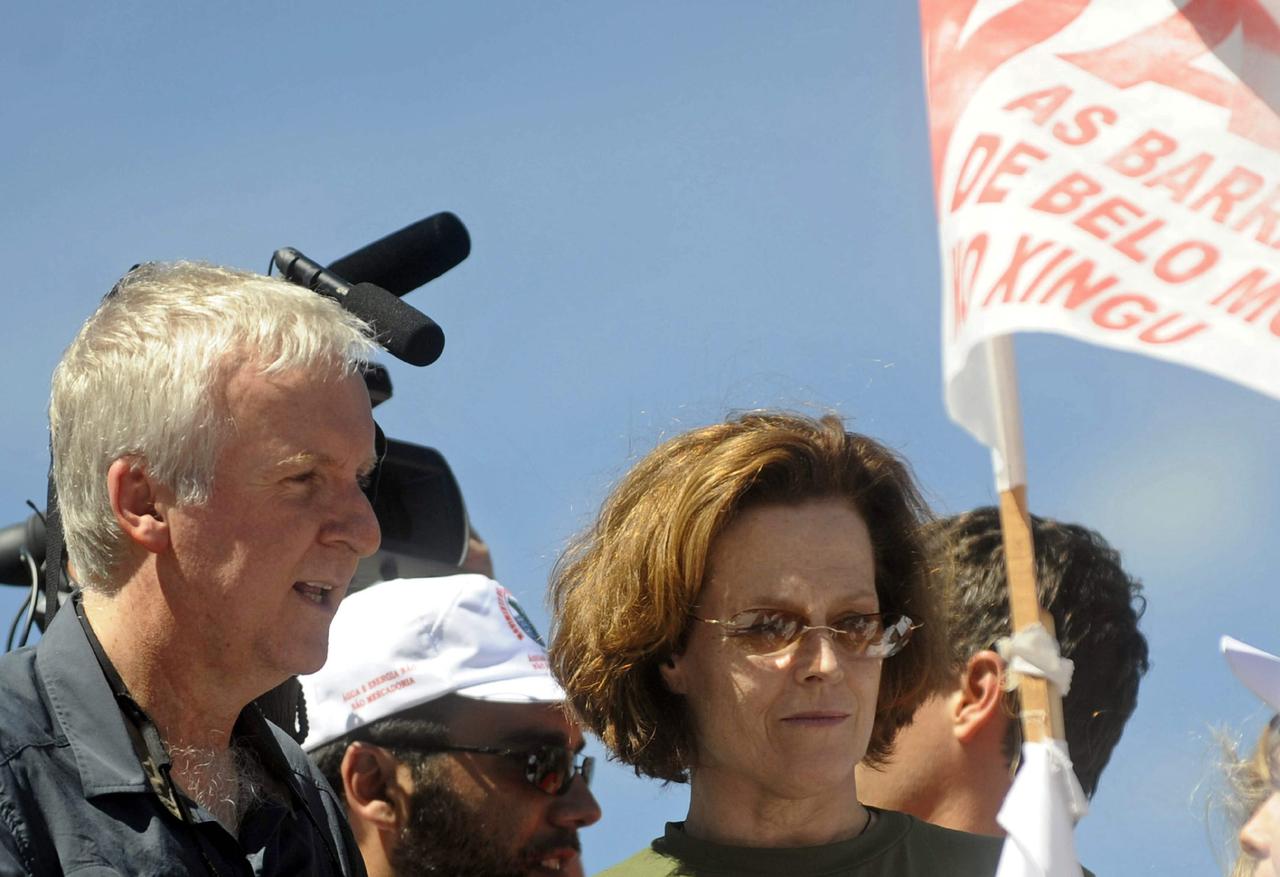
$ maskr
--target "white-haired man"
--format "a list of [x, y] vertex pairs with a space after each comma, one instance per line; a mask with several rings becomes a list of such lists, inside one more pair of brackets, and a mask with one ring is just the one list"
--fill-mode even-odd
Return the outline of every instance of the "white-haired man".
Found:
[[460, 575], [442, 578], [392, 580], [374, 585], [348, 598], [334, 621], [330, 660], [320, 672], [302, 679], [311, 727], [304, 746], [342, 797], [370, 876], [527, 877], [581, 875], [577, 831], [597, 821], [601, 812], [588, 787], [592, 759], [582, 757], [582, 732], [564, 714], [564, 694], [550, 675], [542, 640], [509, 591], [482, 575]]
[[361, 487], [375, 464], [375, 431], [360, 366], [375, 349], [368, 327], [331, 301], [280, 280], [193, 263], [140, 266], [122, 280], [81, 329], [54, 373], [50, 412], [54, 465], [68, 552], [84, 591], [59, 612], [37, 647], [0, 657], [0, 874], [364, 874], [339, 803], [294, 742], [264, 719], [251, 701], [292, 674], [315, 671], [326, 659], [329, 625], [360, 558], [377, 550], [380, 529]]

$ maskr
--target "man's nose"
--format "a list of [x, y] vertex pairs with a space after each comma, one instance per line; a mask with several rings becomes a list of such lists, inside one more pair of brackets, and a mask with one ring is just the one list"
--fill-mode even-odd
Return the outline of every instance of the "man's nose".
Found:
[[369, 499], [359, 487], [353, 484], [341, 499], [341, 506], [327, 530], [327, 540], [334, 543], [345, 544], [359, 557], [368, 557], [378, 550], [381, 540], [380, 526]]
[[551, 822], [560, 827], [577, 829], [592, 825], [600, 819], [602, 811], [586, 782], [581, 776], [577, 776], [563, 795], [556, 798], [552, 805], [549, 817]]

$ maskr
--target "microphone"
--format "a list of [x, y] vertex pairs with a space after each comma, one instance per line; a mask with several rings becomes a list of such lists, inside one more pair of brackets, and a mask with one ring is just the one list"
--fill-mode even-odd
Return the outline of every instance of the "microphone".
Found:
[[46, 536], [45, 525], [39, 514], [34, 514], [24, 521], [0, 529], [0, 584], [31, 586], [31, 570], [24, 558], [24, 552], [30, 554], [31, 562], [38, 568], [44, 562]]
[[440, 356], [444, 345], [444, 333], [434, 321], [387, 290], [368, 282], [351, 285], [339, 275], [325, 268], [292, 248], [280, 248], [273, 256], [273, 261], [285, 279], [335, 300], [350, 312], [370, 323], [378, 339], [390, 353], [405, 362], [419, 366], [429, 365]]
[[471, 243], [467, 229], [458, 217], [450, 212], [441, 212], [423, 219], [330, 263], [329, 270], [340, 277], [373, 284], [398, 296], [402, 296], [447, 272], [469, 256]]

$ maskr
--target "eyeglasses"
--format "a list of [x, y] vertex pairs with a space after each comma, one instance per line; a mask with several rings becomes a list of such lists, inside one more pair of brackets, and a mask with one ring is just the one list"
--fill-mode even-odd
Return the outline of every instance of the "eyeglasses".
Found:
[[890, 657], [903, 649], [918, 626], [908, 616], [896, 613], [849, 614], [835, 619], [831, 625], [810, 625], [806, 617], [786, 610], [757, 608], [741, 611], [726, 619], [712, 619], [693, 616], [694, 620], [718, 626], [723, 636], [738, 643], [748, 652], [755, 655], [773, 655], [785, 651], [797, 642], [810, 630], [825, 630], [832, 634], [833, 641], [852, 656], [880, 659]]
[[580, 775], [586, 784], [590, 784], [594, 770], [594, 759], [575, 752], [567, 747], [550, 744], [541, 745], [527, 750], [517, 750], [478, 746], [457, 745], [450, 744], [429, 747], [420, 751], [437, 752], [461, 752], [494, 755], [521, 760], [524, 765], [524, 777], [527, 782], [548, 795], [559, 796], [566, 794], [575, 778]]

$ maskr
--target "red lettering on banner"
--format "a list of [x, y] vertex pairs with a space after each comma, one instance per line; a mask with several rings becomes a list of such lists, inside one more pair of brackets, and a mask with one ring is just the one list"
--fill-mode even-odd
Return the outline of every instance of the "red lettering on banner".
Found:
[[[1186, 322], [1185, 313], [1177, 311], [1161, 315], [1161, 304], [1150, 296], [1133, 292], [1123, 292], [1107, 297], [1097, 304], [1090, 315], [1091, 321], [1098, 327], [1112, 331], [1134, 331], [1139, 342], [1154, 345], [1168, 345], [1184, 341], [1208, 329], [1210, 325], [1203, 321]], [[1151, 316], [1156, 319], [1148, 321]]]
[[[1020, 177], [1028, 171], [1034, 162], [1043, 161], [1049, 154], [1038, 147], [1019, 141], [1011, 146], [1000, 159], [991, 173], [977, 199], [977, 203], [994, 203], [1002, 201], [1008, 195], [1009, 189], [1001, 187], [1000, 183], [1012, 177]], [[950, 210], [954, 212], [960, 208], [977, 186], [999, 153], [1002, 143], [997, 135], [985, 133], [976, 137], [958, 172]]]
[[1116, 111], [1108, 107], [1100, 105], [1091, 105], [1076, 112], [1073, 117], [1075, 129], [1068, 128], [1063, 122], [1056, 123], [1051, 130], [1055, 137], [1061, 142], [1068, 145], [1084, 145], [1095, 139], [1100, 132], [1101, 124], [1112, 125], [1117, 121], [1118, 115]]
[[[1118, 113], [1113, 109], [1100, 105], [1090, 105], [1076, 111], [1070, 121], [1074, 123], [1074, 128], [1061, 120], [1049, 128], [1054, 137], [1062, 143], [1075, 146], [1087, 144], [1097, 137], [1103, 125], [1112, 125], [1118, 120]], [[1030, 112], [1030, 120], [1035, 124], [1043, 127], [1063, 106], [1073, 93], [1072, 89], [1065, 85], [1057, 85], [1044, 89], [1031, 92], [1004, 105], [1002, 109], [1009, 112], [1024, 110]]]
[[[1183, 311], [1167, 311], [1157, 298], [1136, 291], [1116, 289], [1120, 280], [1113, 274], [1100, 275], [1095, 260], [1078, 256], [1072, 249], [1052, 240], [1037, 240], [1026, 234], [1020, 236], [1008, 263], [981, 300], [981, 308], [1018, 306], [1032, 301], [1037, 289], [1047, 281], [1049, 289], [1035, 301], [1039, 307], [1059, 307], [1066, 311], [1084, 311], [1089, 321], [1099, 328], [1112, 332], [1127, 332], [1143, 344], [1166, 345], [1181, 342], [1208, 329], [1209, 323], [1187, 319]], [[960, 242], [952, 249], [955, 313], [968, 315], [968, 308], [974, 300], [974, 280], [987, 254], [988, 241], [985, 234], [967, 243]], [[1194, 247], [1186, 246], [1171, 252], [1166, 273], [1175, 273], [1174, 261]], [[1024, 290], [1018, 287], [1041, 260], [1043, 264]], [[1280, 285], [1278, 281], [1274, 297], [1280, 303]], [[1194, 269], [1182, 266], [1181, 273], [1189, 273]]]
[[[1256, 228], [1251, 237], [1260, 243], [1280, 250], [1280, 185], [1273, 186], [1265, 195], [1261, 194], [1268, 182], [1265, 176], [1247, 167], [1234, 165], [1214, 178], [1206, 179], [1216, 160], [1210, 153], [1200, 152], [1167, 168], [1162, 165], [1176, 153], [1177, 140], [1159, 131], [1149, 130], [1109, 159], [1106, 166], [1129, 178], [1142, 178], [1142, 186], [1166, 192], [1174, 203], [1182, 204], [1194, 195], [1194, 200], [1185, 205], [1187, 210], [1208, 214], [1207, 218], [1242, 235]], [[1233, 214], [1239, 214], [1239, 218], [1232, 222]]]
[[1026, 303], [1035, 295], [1044, 280], [1066, 260], [1075, 255], [1075, 251], [1070, 248], [1065, 248], [1050, 260], [1028, 286], [1019, 300]]
[[954, 331], [958, 333], [967, 320], [969, 303], [972, 297], [974, 283], [984, 258], [989, 237], [984, 233], [976, 236], [965, 245], [963, 241], [957, 243], [952, 249], [952, 268]]
[[983, 306], [989, 306], [999, 292], [1004, 302], [1012, 301], [1021, 270], [1026, 263], [1034, 258], [1046, 249], [1054, 245], [1052, 241], [1046, 241], [1033, 245], [1030, 236], [1024, 234], [1018, 239], [1013, 257], [1001, 276], [990, 289], [983, 302]]
[[[1141, 207], [1121, 197], [1110, 196], [1093, 206], [1091, 199], [1103, 194], [1103, 185], [1082, 173], [1074, 172], [1060, 179], [1032, 202], [1032, 208], [1050, 214], [1063, 216], [1082, 211], [1073, 221], [1075, 225], [1099, 240], [1107, 241], [1113, 249], [1136, 263], [1144, 263], [1156, 252], [1155, 262], [1152, 269], [1156, 276], [1168, 283], [1182, 283], [1205, 274], [1218, 262], [1221, 254], [1219, 248], [1205, 241], [1189, 239], [1167, 244], [1156, 236], [1168, 225], [1164, 219], [1153, 219], [1114, 240], [1115, 235], [1128, 229], [1131, 221], [1148, 215]], [[1139, 249], [1140, 245], [1154, 238], [1151, 250]]]
[[1026, 158], [1039, 162], [1047, 158], [1048, 153], [1037, 147], [1019, 141], [1010, 148], [992, 174], [978, 199], [978, 203], [1002, 202], [1008, 193], [1008, 188], [998, 188], [997, 183], [1003, 177], [1020, 176], [1030, 169], [1031, 164], [1021, 163], [1019, 159]]
[[[950, 209], [953, 213], [962, 205], [977, 184], [983, 173], [994, 157], [1000, 147], [1000, 138], [992, 134], [981, 134], [976, 137], [957, 174], [956, 185]], [[975, 161], [979, 162], [977, 168], [973, 168]]]
[[1177, 149], [1177, 140], [1154, 129], [1150, 129], [1118, 153], [1105, 162], [1106, 166], [1126, 176], [1137, 177], [1150, 172], [1160, 158], [1167, 156]]
[[1094, 50], [1060, 55], [1062, 59], [1123, 90], [1148, 81], [1176, 90], [1230, 111], [1229, 131], [1269, 148], [1280, 149], [1280, 123], [1273, 110], [1244, 83], [1223, 78], [1193, 65], [1198, 58], [1220, 45], [1239, 27], [1249, 51], [1280, 52], [1280, 28], [1259, 0], [1191, 0], [1163, 21], [1111, 45]]
[[1277, 226], [1280, 221], [1280, 185], [1278, 185], [1258, 204], [1232, 227], [1233, 231], [1242, 232], [1255, 222], [1259, 225], [1258, 233], [1253, 237], [1262, 244], [1271, 239], [1270, 247], [1280, 250], [1280, 234], [1276, 234]]
[[977, 0], [921, 0], [921, 15], [936, 200], [941, 204], [942, 167], [956, 122], [971, 96], [993, 71], [1012, 57], [1052, 37], [1074, 21], [1087, 7], [1089, 0], [1058, 0], [1050, 4], [1029, 0], [1021, 0], [990, 18], [968, 35], [962, 47], [959, 41], [965, 25], [977, 4]]
[[1106, 228], [1099, 224], [1100, 219], [1115, 225], [1116, 228], [1123, 228], [1131, 218], [1139, 218], [1145, 215], [1145, 211], [1125, 199], [1118, 197], [1111, 197], [1075, 219], [1074, 224], [1100, 240], [1106, 240], [1114, 229]]
[[[1176, 244], [1159, 257], [1152, 268], [1154, 274], [1160, 279], [1171, 284], [1182, 283], [1200, 276], [1206, 272], [1216, 264], [1220, 256], [1219, 249], [1203, 241], [1189, 240]], [[1179, 257], [1185, 253], [1191, 255], [1190, 265], [1178, 266]]]
[[1212, 306], [1226, 306], [1227, 314], [1238, 315], [1248, 307], [1252, 306], [1252, 310], [1242, 316], [1246, 322], [1254, 323], [1270, 309], [1277, 309], [1271, 325], [1273, 333], [1280, 336], [1276, 321], [1280, 319], [1280, 275], [1268, 286], [1262, 286], [1273, 278], [1264, 268], [1257, 268], [1248, 272], [1210, 302]]
[[1239, 166], [1235, 166], [1198, 200], [1190, 206], [1191, 210], [1198, 211], [1206, 205], [1217, 202], [1212, 218], [1219, 223], [1224, 223], [1237, 202], [1248, 199], [1262, 189], [1264, 181], [1261, 176]]
[[1147, 314], [1154, 313], [1157, 309], [1156, 303], [1146, 296], [1128, 293], [1113, 296], [1099, 305], [1092, 313], [1093, 322], [1104, 329], [1121, 330], [1129, 329], [1141, 322], [1143, 318], [1131, 311], [1114, 316], [1115, 312], [1126, 305], [1133, 304]]
[[1032, 203], [1031, 208], [1053, 214], [1066, 214], [1079, 208], [1085, 199], [1099, 193], [1102, 189], [1102, 185], [1080, 172], [1073, 172], [1060, 180]]
[[1140, 263], [1148, 259], [1148, 254], [1138, 249], [1138, 245], [1166, 225], [1166, 220], [1156, 219], [1145, 224], [1114, 243], [1115, 250], [1136, 262]]
[[1162, 318], [1148, 327], [1138, 335], [1138, 340], [1152, 344], [1170, 344], [1182, 341], [1208, 328], [1208, 324], [1201, 321], [1162, 337], [1160, 331], [1184, 316], [1181, 312], [1176, 312]]
[[1155, 176], [1144, 181], [1143, 185], [1151, 188], [1162, 187], [1167, 189], [1175, 203], [1182, 203], [1203, 177], [1214, 159], [1210, 154], [1202, 152], [1193, 158], [1160, 175]]
[[1034, 243], [1029, 235], [1021, 235], [1009, 264], [988, 291], [982, 302], [982, 307], [989, 307], [999, 297], [1000, 301], [1006, 303], [1016, 300], [1025, 303], [1031, 299], [1044, 281], [1066, 260], [1075, 255], [1075, 251], [1068, 247], [1063, 247], [1046, 262], [1019, 296], [1018, 285], [1021, 279], [1021, 271], [1029, 263], [1049, 248], [1062, 245], [1055, 241]]
[[1063, 105], [1073, 93], [1067, 85], [1057, 85], [1049, 88], [1029, 93], [1006, 104], [1001, 108], [1007, 111], [1028, 110], [1031, 115], [1031, 121], [1038, 126], [1043, 126]]
[[1049, 304], [1059, 291], [1067, 290], [1067, 296], [1062, 305], [1068, 310], [1074, 310], [1113, 286], [1118, 282], [1114, 275], [1108, 275], [1100, 279], [1095, 283], [1091, 283], [1096, 265], [1092, 259], [1083, 259], [1072, 268], [1061, 274], [1040, 300], [1041, 304]]

